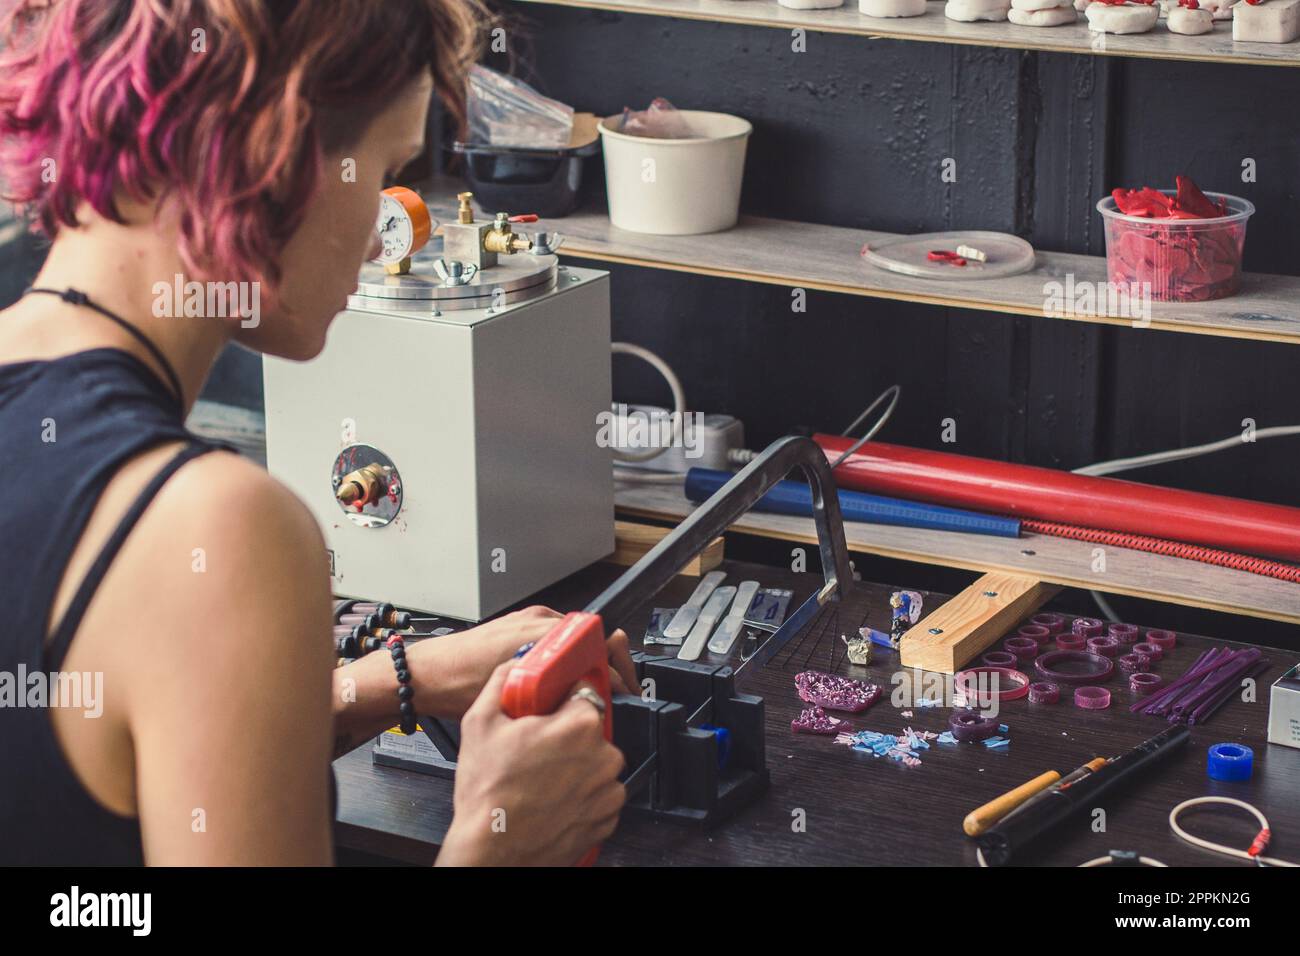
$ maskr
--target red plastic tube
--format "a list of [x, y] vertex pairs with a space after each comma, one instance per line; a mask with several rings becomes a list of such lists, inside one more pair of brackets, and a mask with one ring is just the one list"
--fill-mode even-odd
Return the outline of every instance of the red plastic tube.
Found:
[[[1300, 560], [1300, 509], [1137, 483], [1114, 478], [1077, 475], [1055, 470], [869, 441], [833, 471], [839, 487], [989, 512], [1188, 542], [1252, 554], [1263, 554], [1294, 561]], [[833, 462], [854, 442], [854, 438], [818, 434], [814, 438]]]

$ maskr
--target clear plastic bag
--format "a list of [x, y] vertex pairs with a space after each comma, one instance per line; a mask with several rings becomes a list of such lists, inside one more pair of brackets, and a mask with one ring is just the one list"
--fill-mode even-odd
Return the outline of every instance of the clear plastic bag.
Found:
[[523, 81], [475, 64], [469, 72], [467, 102], [469, 142], [473, 144], [524, 148], [557, 149], [566, 147], [571, 140], [574, 111], [572, 107], [543, 96]]
[[630, 135], [661, 139], [681, 139], [692, 138], [692, 133], [683, 117], [670, 102], [660, 97], [653, 100], [647, 109], [642, 111], [635, 111], [625, 107], [617, 128], [618, 132]]

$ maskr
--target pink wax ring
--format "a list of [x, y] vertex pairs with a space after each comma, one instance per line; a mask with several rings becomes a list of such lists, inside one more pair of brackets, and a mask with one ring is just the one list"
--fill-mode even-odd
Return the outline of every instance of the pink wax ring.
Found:
[[952, 714], [949, 721], [949, 727], [953, 737], [960, 741], [967, 742], [977, 742], [988, 738], [997, 733], [999, 723], [997, 719], [984, 717], [973, 711], [964, 711], [958, 710]]
[[1145, 671], [1151, 660], [1144, 654], [1132, 652], [1118, 657], [1117, 662], [1122, 672], [1130, 675], [1136, 673]]
[[983, 663], [991, 667], [1012, 668], [1018, 663], [1018, 659], [1014, 654], [1004, 651], [989, 651], [982, 656]]
[[1060, 689], [1057, 684], [1049, 682], [1035, 682], [1030, 685], [1029, 692], [1030, 703], [1054, 704], [1059, 701]]
[[1063, 615], [1045, 612], [1034, 615], [1030, 619], [1030, 624], [1038, 626], [1046, 627], [1051, 634], [1056, 634], [1066, 629], [1066, 621]]
[[1133, 645], [1132, 651], [1147, 656], [1150, 662], [1156, 662], [1161, 660], [1163, 656], [1163, 648], [1157, 644], [1144, 642]]
[[1012, 637], [1006, 639], [1003, 644], [1005, 650], [1013, 654], [1021, 661], [1032, 661], [1037, 655], [1039, 651], [1039, 642], [1032, 637]]
[[1153, 629], [1146, 632], [1146, 643], [1155, 644], [1165, 651], [1171, 650], [1175, 647], [1177, 638], [1176, 633], [1168, 630]]
[[828, 709], [856, 713], [866, 710], [881, 696], [882, 690], [880, 686], [866, 682], [815, 671], [805, 671], [796, 675], [795, 683], [799, 698], [808, 703]]
[[1086, 637], [1098, 636], [1102, 634], [1105, 627], [1104, 623], [1100, 620], [1088, 618], [1077, 618], [1073, 621], [1072, 630], [1074, 634]]
[[1138, 641], [1139, 629], [1136, 625], [1123, 623], [1113, 623], [1108, 626], [1108, 634], [1118, 640], [1121, 644], [1130, 645]]
[[953, 676], [953, 689], [954, 706], [965, 707], [985, 703], [994, 699], [1003, 702], [1017, 700], [1027, 695], [1030, 678], [1019, 670], [994, 666], [982, 666], [964, 669]]
[[1065, 634], [1064, 633], [1056, 635], [1056, 645], [1059, 650], [1072, 651], [1078, 651], [1083, 650], [1086, 644], [1086, 637], [1076, 634]]
[[[1114, 670], [1114, 663], [1110, 658], [1084, 651], [1070, 651], [1060, 650], [1041, 655], [1035, 662], [1035, 667], [1042, 678], [1054, 682], [1075, 685], [1080, 685], [1103, 682], [1109, 679]], [[1086, 669], [1082, 671], [1062, 669], [1063, 664], [1085, 665]]]
[[792, 732], [827, 736], [841, 733], [848, 733], [851, 729], [851, 723], [846, 720], [833, 717], [829, 715], [820, 707], [815, 706], [803, 710], [798, 717], [791, 721]]
[[1147, 696], [1159, 688], [1162, 682], [1161, 678], [1157, 674], [1146, 672], [1139, 672], [1130, 675], [1130, 689], [1139, 696]]
[[1020, 627], [1017, 632], [1017, 636], [1035, 640], [1039, 646], [1045, 645], [1051, 640], [1052, 632], [1045, 626], [1033, 624], [1028, 624]]
[[1120, 644], [1116, 638], [1104, 635], [1087, 638], [1087, 644], [1088, 650], [1099, 655], [1107, 657], [1118, 657]]
[[1083, 686], [1075, 689], [1074, 700], [1076, 706], [1087, 709], [1105, 709], [1110, 705], [1111, 697], [1110, 691], [1104, 688], [1096, 686]]

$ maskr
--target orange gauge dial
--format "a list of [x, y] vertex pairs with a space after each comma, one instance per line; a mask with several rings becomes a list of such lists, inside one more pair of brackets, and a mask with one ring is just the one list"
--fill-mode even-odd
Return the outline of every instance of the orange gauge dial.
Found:
[[415, 253], [428, 242], [432, 231], [432, 220], [427, 207], [418, 194], [406, 187], [396, 186], [384, 190], [381, 194], [381, 203], [377, 226], [382, 245], [381, 251], [375, 260], [386, 265], [397, 263]]

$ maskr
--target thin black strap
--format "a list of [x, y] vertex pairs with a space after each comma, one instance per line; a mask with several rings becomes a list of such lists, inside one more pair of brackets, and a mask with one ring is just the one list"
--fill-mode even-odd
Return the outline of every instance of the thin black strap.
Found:
[[135, 325], [121, 316], [95, 303], [85, 293], [70, 287], [64, 290], [42, 287], [30, 287], [22, 294], [47, 294], [57, 296], [67, 303], [92, 309], [122, 327], [140, 342], [150, 353], [162, 368], [168, 380], [172, 392], [178, 404], [183, 403], [183, 392], [178, 374], [173, 366], [154, 342], [150, 339]]
[[46, 647], [46, 669], [56, 672], [61, 666], [72, 640], [97, 589], [128, 536], [161, 488], [174, 473], [191, 460], [211, 451], [219, 450], [218, 446], [195, 442], [185, 447], [172, 458], [151, 480], [139, 494], [117, 525], [86, 574]]

